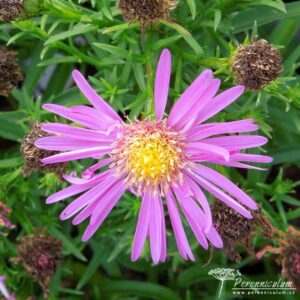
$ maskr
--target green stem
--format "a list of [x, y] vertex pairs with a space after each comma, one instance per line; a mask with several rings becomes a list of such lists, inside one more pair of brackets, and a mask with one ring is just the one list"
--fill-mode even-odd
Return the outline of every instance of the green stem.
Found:
[[224, 284], [224, 280], [221, 280], [221, 286], [219, 291], [218, 298], [220, 298], [222, 293], [223, 285]]

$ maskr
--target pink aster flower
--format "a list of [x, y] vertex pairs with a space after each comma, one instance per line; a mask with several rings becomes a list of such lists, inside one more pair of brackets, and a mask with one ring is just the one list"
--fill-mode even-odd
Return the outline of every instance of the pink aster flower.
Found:
[[9, 293], [6, 287], [5, 282], [6, 279], [5, 276], [0, 276], [0, 295], [3, 295], [5, 299], [11, 300], [15, 300], [15, 299], [14, 295]]
[[74, 106], [69, 108], [47, 103], [43, 108], [80, 125], [81, 127], [57, 123], [47, 123], [41, 126], [43, 130], [56, 136], [45, 137], [36, 141], [36, 146], [46, 150], [62, 151], [41, 161], [45, 164], [49, 164], [91, 158], [99, 161], [87, 169], [80, 178], [73, 174], [63, 176], [70, 186], [50, 196], [47, 200], [48, 204], [81, 194], [62, 211], [60, 218], [64, 220], [74, 217], [72, 224], [76, 225], [89, 218], [89, 223], [83, 236], [83, 242], [91, 238], [127, 189], [141, 198], [141, 205], [134, 238], [131, 258], [135, 262], [141, 254], [146, 238], [149, 237], [152, 258], [155, 264], [166, 259], [166, 231], [164, 205], [166, 206], [180, 254], [185, 259], [194, 259], [180, 216], [181, 210], [201, 246], [207, 249], [210, 242], [214, 247], [221, 248], [223, 243], [212, 223], [210, 207], [203, 190], [207, 191], [245, 217], [252, 218], [250, 210], [258, 208], [256, 203], [237, 186], [221, 174], [203, 163], [243, 168], [256, 168], [246, 164], [250, 162], [266, 163], [271, 161], [271, 157], [244, 153], [245, 149], [262, 146], [268, 141], [265, 137], [240, 133], [256, 131], [259, 127], [250, 119], [221, 123], [214, 122], [205, 124], [203, 123], [237, 99], [244, 91], [244, 86], [236, 86], [216, 95], [221, 81], [213, 78], [213, 71], [207, 70], [203, 71], [185, 91], [174, 105], [168, 117], [165, 114], [171, 71], [171, 56], [169, 50], [163, 50], [158, 64], [155, 82], [155, 117], [150, 117], [144, 120], [124, 122], [120, 117], [92, 88], [78, 71], [73, 72], [74, 79], [79, 88], [94, 107]]

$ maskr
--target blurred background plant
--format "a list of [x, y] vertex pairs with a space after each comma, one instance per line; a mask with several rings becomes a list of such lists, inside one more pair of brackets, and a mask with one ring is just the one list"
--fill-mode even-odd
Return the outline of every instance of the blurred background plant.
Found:
[[[252, 280], [277, 280], [280, 275], [280, 266], [276, 264], [274, 255], [266, 255], [259, 261], [248, 255], [245, 249], [237, 248], [241, 261], [231, 263], [223, 251], [215, 251], [210, 264], [205, 265], [211, 254], [197, 246], [192, 234], [188, 232], [197, 259], [195, 263], [185, 262], [179, 257], [172, 234], [168, 235], [170, 259], [165, 263], [153, 267], [146, 250], [141, 260], [136, 263], [130, 262], [130, 249], [140, 201], [131, 194], [126, 195], [88, 244], [80, 241], [84, 226], [74, 227], [68, 222], [62, 223], [58, 218], [62, 205], [47, 206], [44, 201], [46, 196], [65, 185], [55, 174], [34, 172], [26, 176], [22, 174], [23, 159], [20, 153], [20, 144], [34, 124], [54, 118], [40, 108], [42, 103], [55, 103], [69, 106], [88, 103], [73, 84], [70, 74], [74, 68], [80, 69], [96, 89], [115, 109], [131, 118], [151, 113], [153, 108], [153, 79], [157, 58], [163, 48], [168, 47], [173, 54], [172, 78], [170, 98], [174, 100], [201, 71], [208, 67], [213, 69], [223, 81], [222, 89], [235, 84], [232, 63], [239, 44], [247, 45], [258, 39], [265, 39], [281, 52], [283, 59], [283, 72], [279, 78], [257, 91], [247, 92], [234, 104], [218, 116], [218, 122], [253, 117], [270, 140], [263, 150], [275, 158], [267, 171], [250, 170], [246, 172], [220, 167], [218, 170], [236, 182], [260, 204], [262, 214], [268, 217], [271, 224], [283, 232], [287, 231], [287, 225], [300, 226], [299, 182], [300, 178], [300, 89], [299, 81], [300, 67], [300, 1], [260, 0], [251, 1], [213, 0], [181, 0], [170, 11], [170, 17], [150, 22], [142, 37], [143, 24], [124, 22], [116, 0], [25, 0], [21, 1], [1, 0], [0, 17], [0, 47], [8, 46], [8, 50], [19, 53], [14, 59], [18, 63], [24, 78], [22, 84], [19, 79], [9, 95], [0, 96], [0, 201], [12, 211], [9, 220], [15, 226], [6, 237], [0, 235], [0, 275], [4, 275], [9, 290], [16, 293], [17, 299], [43, 299], [43, 291], [22, 266], [12, 262], [11, 257], [18, 257], [18, 246], [24, 237], [34, 234], [36, 230], [47, 227], [47, 235], [62, 241], [63, 258], [49, 286], [49, 299], [131, 299], [188, 300], [215, 299], [219, 282], [207, 274], [212, 268], [219, 267], [239, 269], [243, 276]], [[257, 250], [275, 242], [254, 234], [252, 245]], [[221, 297], [225, 299], [233, 298], [230, 284], [225, 282]], [[7, 17], [6, 4], [18, 4], [13, 16]], [[264, 298], [297, 299], [297, 296], [267, 295]], [[87, 166], [87, 162], [75, 166], [79, 173]], [[1, 73], [4, 68], [1, 61]]]

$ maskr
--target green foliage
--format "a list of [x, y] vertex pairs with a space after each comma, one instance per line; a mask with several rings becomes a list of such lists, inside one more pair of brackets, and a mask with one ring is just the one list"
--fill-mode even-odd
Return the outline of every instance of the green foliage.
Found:
[[[299, 191], [300, 145], [300, 91], [299, 78], [300, 56], [299, 36], [300, 0], [285, 4], [279, 0], [240, 1], [226, 0], [181, 0], [172, 12], [172, 21], [160, 20], [156, 26], [149, 27], [142, 38], [140, 25], [136, 23], [128, 24], [122, 19], [115, 0], [44, 0], [41, 14], [34, 18], [18, 20], [11, 23], [0, 23], [0, 43], [18, 51], [18, 58], [25, 79], [21, 87], [13, 91], [10, 98], [0, 98], [0, 143], [0, 199], [12, 208], [11, 221], [16, 225], [7, 238], [0, 237], [0, 275], [6, 275], [9, 289], [16, 292], [18, 299], [27, 299], [31, 294], [42, 300], [42, 292], [36, 283], [32, 282], [21, 267], [10, 262], [11, 257], [16, 256], [16, 246], [22, 236], [33, 233], [35, 229], [47, 227], [50, 234], [62, 241], [64, 258], [50, 286], [50, 299], [111, 299], [134, 300], [141, 299], [180, 300], [215, 299], [219, 282], [208, 276], [209, 269], [219, 266], [239, 268], [243, 274], [252, 268], [250, 279], [262, 278], [268, 280], [276, 279], [279, 275], [273, 258], [268, 256], [257, 268], [254, 257], [248, 257], [242, 249], [243, 260], [235, 265], [229, 262], [222, 251], [216, 251], [210, 266], [204, 266], [211, 254], [199, 247], [191, 232], [187, 230], [192, 247], [197, 259], [195, 263], [185, 262], [179, 257], [172, 231], [168, 231], [168, 262], [157, 266], [151, 264], [147, 245], [140, 261], [133, 264], [130, 260], [130, 252], [140, 201], [128, 192], [88, 244], [80, 241], [86, 223], [74, 228], [69, 221], [63, 222], [59, 220], [59, 214], [65, 204], [45, 205], [45, 197], [66, 185], [52, 175], [34, 172], [25, 178], [21, 173], [22, 159], [19, 152], [20, 144], [25, 134], [34, 123], [56, 118], [41, 109], [41, 103], [54, 103], [68, 106], [83, 104], [88, 102], [73, 85], [70, 78], [71, 71], [76, 68], [85, 73], [98, 93], [119, 112], [126, 115], [131, 119], [153, 112], [153, 85], [156, 62], [162, 49], [168, 47], [173, 54], [171, 86], [169, 100], [175, 102], [180, 94], [203, 69], [212, 68], [223, 81], [222, 90], [234, 84], [229, 66], [233, 51], [239, 43], [247, 42], [255, 35], [268, 40], [281, 50], [285, 66], [283, 76], [259, 93], [247, 92], [234, 104], [218, 115], [216, 120], [225, 121], [243, 118], [254, 118], [270, 141], [262, 150], [275, 158], [267, 171], [250, 170], [242, 173], [232, 168], [220, 169], [230, 178], [250, 194], [261, 205], [263, 213], [269, 217], [272, 224], [283, 230], [290, 224], [299, 225], [300, 211]], [[258, 237], [254, 241], [257, 250], [271, 241]], [[224, 288], [223, 299], [233, 298], [229, 282]], [[75, 166], [80, 174], [87, 163]], [[297, 299], [296, 296], [280, 296], [280, 299]], [[269, 294], [265, 298], [275, 298]]]

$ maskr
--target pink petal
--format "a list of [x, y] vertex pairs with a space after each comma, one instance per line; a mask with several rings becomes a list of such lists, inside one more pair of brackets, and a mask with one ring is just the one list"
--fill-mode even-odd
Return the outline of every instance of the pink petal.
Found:
[[236, 211], [245, 217], [249, 219], [253, 218], [252, 217], [251, 213], [246, 209], [238, 202], [211, 183], [205, 179], [194, 173], [189, 175], [194, 179], [194, 180], [198, 182], [198, 184], [204, 188], [213, 195], [229, 206]]
[[104, 174], [105, 172], [103, 173], [98, 175], [82, 184], [76, 184], [68, 187], [60, 191], [53, 194], [46, 199], [46, 204], [51, 204], [62, 200], [71, 197], [87, 190], [99, 182], [106, 174]]
[[[108, 198], [102, 199], [104, 203], [104, 200], [107, 204], [107, 205], [100, 208], [101, 209], [98, 215], [97, 219], [94, 223], [90, 223], [84, 233], [83, 238], [82, 236], [82, 241], [86, 241], [90, 239], [91, 237], [99, 228], [108, 215], [117, 203], [126, 190], [126, 188], [124, 185], [120, 184], [116, 189], [112, 191], [112, 195], [111, 193]], [[97, 211], [97, 207], [96, 210], [94, 211]]]
[[34, 145], [39, 148], [41, 149], [59, 151], [64, 151], [77, 150], [96, 147], [101, 145], [106, 146], [107, 146], [111, 144], [111, 142], [101, 142], [89, 141], [79, 140], [74, 138], [61, 136], [48, 136], [50, 137], [39, 138], [39, 139], [35, 141]]
[[159, 262], [161, 254], [162, 242], [162, 216], [160, 208], [160, 204], [159, 201], [161, 201], [160, 197], [156, 196], [151, 196], [150, 203], [150, 218], [151, 222], [149, 224], [150, 242], [150, 246], [153, 263], [156, 264]]
[[71, 115], [74, 114], [75, 116], [82, 115], [89, 116], [89, 117], [94, 119], [97, 120], [103, 124], [102, 128], [107, 128], [107, 127], [112, 125], [113, 124], [120, 123], [120, 121], [116, 121], [111, 119], [108, 115], [104, 114], [97, 110], [91, 107], [84, 105], [78, 105], [70, 108], [71, 110]]
[[238, 135], [234, 136], [223, 136], [221, 137], [209, 138], [201, 141], [204, 143], [212, 145], [216, 145], [220, 147], [223, 147], [229, 150], [231, 150], [253, 148], [261, 146], [267, 143], [268, 139], [262, 136], [254, 135]]
[[203, 109], [199, 114], [199, 116], [197, 120], [198, 123], [201, 123], [213, 116], [222, 110], [233, 102], [238, 98], [241, 96], [244, 91], [244, 86], [236, 86], [234, 87], [229, 89], [220, 94], [210, 101]]
[[223, 242], [219, 234], [216, 230], [216, 229], [212, 227], [208, 233], [206, 233], [206, 236], [211, 243], [212, 243], [214, 247], [219, 248], [223, 248]]
[[162, 200], [159, 196], [160, 200], [159, 198], [160, 209], [162, 217], [162, 239], [161, 250], [160, 261], [163, 262], [166, 260], [167, 254], [167, 246], [166, 233], [166, 229], [165, 218], [163, 204]]
[[210, 102], [217, 92], [220, 86], [221, 82], [219, 79], [213, 79], [208, 87], [199, 97], [189, 108], [185, 114], [181, 113], [181, 119], [180, 121], [176, 123], [175, 127], [178, 129], [185, 127], [185, 124], [190, 121], [188, 120], [194, 119], [194, 123], [198, 122], [197, 121], [199, 112], [206, 106], [206, 104]]
[[103, 192], [104, 197], [101, 198], [92, 214], [90, 221], [90, 225], [94, 224], [98, 221], [100, 217], [112, 198], [114, 198], [114, 194], [116, 194], [116, 191], [122, 187], [123, 193], [125, 188], [124, 189], [124, 184], [122, 183], [123, 179], [117, 178], [111, 178], [106, 185], [103, 186], [104, 194]]
[[204, 220], [198, 215], [200, 208], [200, 207], [195, 204], [194, 200], [190, 197], [185, 197], [181, 187], [173, 187], [173, 189], [178, 200], [181, 206], [185, 216], [193, 232], [201, 246], [205, 249], [206, 249], [208, 248], [208, 244], [206, 239], [203, 233], [204, 225], [205, 227]]
[[155, 101], [155, 105], [156, 119], [158, 120], [162, 118], [164, 114], [165, 109], [168, 97], [168, 93], [171, 73], [171, 54], [169, 50], [168, 49], [164, 49], [160, 57], [157, 68], [156, 72], [155, 85], [154, 93]]
[[62, 153], [51, 156], [41, 160], [42, 163], [47, 164], [70, 161], [75, 160], [92, 157], [98, 155], [104, 155], [109, 153], [113, 149], [110, 147], [104, 147], [98, 146], [100, 147], [95, 147], [91, 148], [76, 150]]
[[85, 177], [89, 178], [94, 176], [94, 172], [111, 163], [114, 160], [111, 158], [106, 158], [101, 160], [97, 163], [91, 166], [85, 170], [82, 174]]
[[249, 119], [251, 120], [246, 120], [236, 121], [224, 123], [217, 123], [213, 126], [207, 127], [205, 129], [201, 129], [203, 125], [199, 125], [192, 128], [188, 131], [187, 137], [190, 142], [192, 141], [201, 140], [208, 137], [215, 135], [227, 134], [232, 133], [238, 133], [255, 131], [259, 129], [258, 125], [253, 124], [253, 120]]
[[167, 123], [170, 126], [174, 126], [185, 114], [195, 103], [199, 98], [206, 90], [209, 86], [212, 81], [213, 73], [211, 70], [205, 70], [196, 78], [192, 84], [188, 87], [175, 104], [172, 109], [168, 118]]
[[254, 200], [249, 197], [249, 196], [233, 183], [228, 179], [224, 176], [216, 171], [205, 166], [198, 164], [192, 169], [197, 173], [197, 174], [204, 178], [208, 180], [225, 191], [226, 192], [230, 194], [246, 206], [252, 209], [257, 209], [257, 205]]
[[41, 125], [42, 130], [49, 133], [71, 137], [78, 139], [90, 141], [104, 142], [105, 141], [114, 141], [114, 137], [109, 136], [102, 132], [73, 126], [65, 124], [57, 123], [46, 123]]
[[143, 195], [142, 199], [142, 203], [139, 214], [138, 221], [136, 228], [132, 249], [131, 258], [132, 261], [136, 261], [140, 256], [142, 252], [147, 235], [150, 217], [150, 203], [151, 199], [149, 193], [147, 193]]
[[89, 204], [95, 201], [100, 198], [100, 196], [104, 195], [110, 188], [116, 184], [116, 179], [112, 176], [114, 175], [108, 174], [102, 181], [85, 193], [75, 200], [70, 203], [62, 212], [60, 215], [60, 220], [65, 220], [72, 217], [73, 216]]
[[204, 229], [205, 233], [209, 232], [212, 226], [212, 219], [211, 210], [208, 202], [204, 194], [201, 189], [190, 177], [186, 176], [185, 175], [185, 180], [190, 187], [194, 194], [195, 199], [199, 202], [200, 206], [203, 208], [205, 220], [205, 227]]
[[268, 156], [261, 155], [249, 154], [241, 153], [237, 153], [232, 155], [232, 159], [238, 161], [252, 162], [257, 163], [271, 163], [273, 160], [273, 158]]
[[218, 165], [222, 165], [230, 167], [240, 168], [247, 169], [251, 169], [256, 170], [263, 171], [267, 170], [265, 168], [261, 168], [259, 167], [253, 166], [246, 164], [240, 163], [232, 160], [227, 162], [225, 161], [220, 160], [216, 159], [205, 160], [207, 162]]
[[188, 153], [192, 155], [195, 154], [200, 153], [201, 155], [201, 152], [207, 153], [222, 157], [223, 158], [227, 161], [230, 159], [230, 154], [228, 150], [224, 148], [217, 145], [215, 145], [211, 143], [197, 142], [192, 142], [194, 143], [189, 143], [187, 149], [186, 149]]
[[4, 276], [0, 276], [0, 294], [1, 294], [7, 299], [11, 298], [10, 297], [10, 295], [6, 287], [5, 282], [5, 278]]
[[189, 258], [193, 261], [195, 260], [189, 245], [181, 220], [175, 200], [172, 194], [173, 193], [167, 193], [166, 196], [166, 202], [170, 219], [174, 233], [178, 249], [181, 256], [186, 260]]
[[45, 104], [41, 107], [46, 110], [54, 113], [62, 117], [89, 128], [96, 130], [105, 130], [107, 129], [107, 125], [99, 120], [94, 118], [91, 118], [90, 115], [82, 114], [80, 114], [72, 112], [71, 108], [67, 108], [63, 106], [54, 104]]
[[85, 79], [83, 75], [78, 71], [74, 70], [72, 74], [74, 79], [74, 80], [81, 91], [94, 107], [101, 112], [106, 114], [106, 115], [110, 116], [111, 119], [118, 121], [122, 121], [118, 114], [111, 108], [111, 106], [106, 103], [95, 91], [89, 84]]

